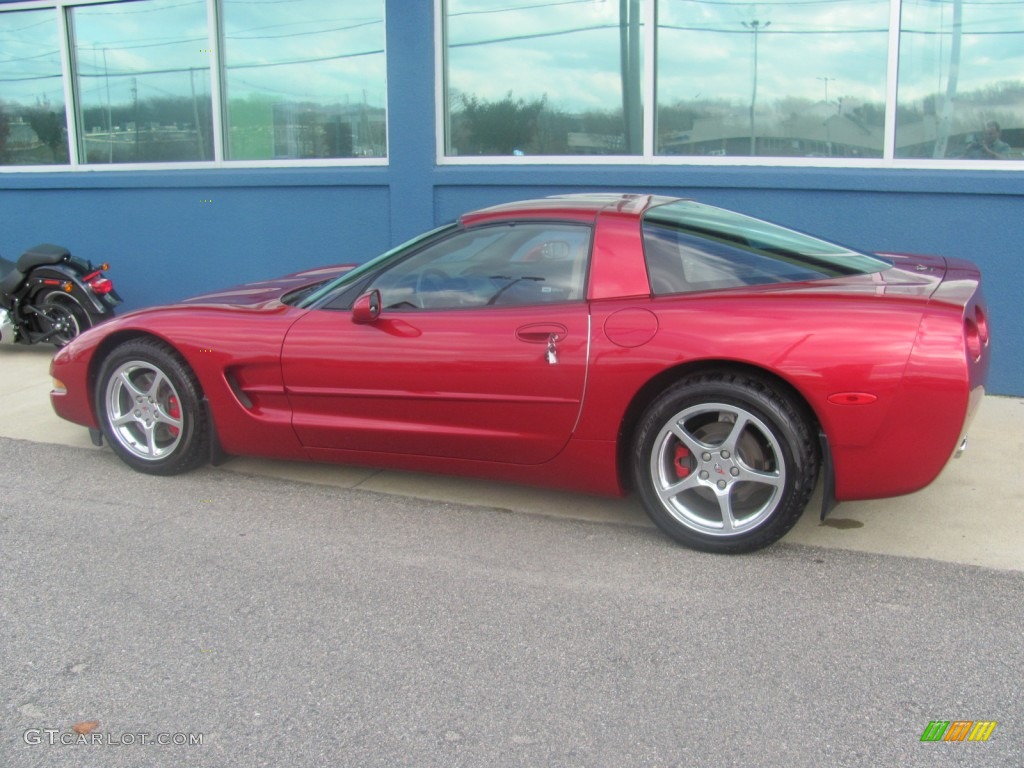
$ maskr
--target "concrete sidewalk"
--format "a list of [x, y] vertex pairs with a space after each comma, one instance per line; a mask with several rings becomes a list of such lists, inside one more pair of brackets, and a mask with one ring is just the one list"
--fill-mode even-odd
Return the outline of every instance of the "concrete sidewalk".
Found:
[[[824, 525], [818, 522], [816, 497], [799, 523], [783, 542], [934, 559], [1024, 572], [1024, 399], [987, 397], [971, 430], [969, 447], [962, 459], [951, 461], [937, 481], [920, 493], [894, 499], [839, 504]], [[651, 525], [636, 499], [611, 499], [473, 480], [359, 468], [235, 458], [222, 467], [224, 471], [277, 477], [303, 482], [484, 506], [527, 513], [642, 526]], [[0, 349], [0, 436], [94, 450], [86, 430], [56, 417], [49, 404], [51, 347], [4, 347]]]

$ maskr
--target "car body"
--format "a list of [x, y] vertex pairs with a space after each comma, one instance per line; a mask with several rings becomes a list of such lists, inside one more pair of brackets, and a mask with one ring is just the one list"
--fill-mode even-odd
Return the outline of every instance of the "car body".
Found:
[[504, 204], [468, 214], [358, 267], [327, 267], [127, 314], [82, 335], [54, 357], [52, 404], [59, 415], [102, 435], [131, 467], [158, 475], [185, 471], [226, 453], [453, 473], [613, 495], [637, 490], [655, 523], [683, 544], [710, 551], [743, 552], [766, 546], [785, 534], [801, 514], [820, 475], [825, 483], [822, 515], [837, 501], [886, 497], [913, 492], [932, 482], [960, 446], [984, 390], [990, 355], [988, 320], [977, 267], [966, 261], [937, 257], [864, 254], [742, 215], [687, 200], [648, 195], [590, 194]]

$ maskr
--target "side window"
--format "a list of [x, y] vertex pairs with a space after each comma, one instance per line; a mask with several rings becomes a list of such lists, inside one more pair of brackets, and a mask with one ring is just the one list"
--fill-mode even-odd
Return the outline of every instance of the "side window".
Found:
[[515, 223], [483, 227], [461, 231], [416, 253], [379, 276], [370, 287], [380, 290], [384, 310], [412, 310], [524, 305], [577, 301], [583, 298], [591, 235], [590, 227], [581, 225]]
[[819, 279], [839, 274], [838, 270], [828, 268], [827, 264], [816, 267], [809, 263], [807, 255], [787, 252], [755, 240], [730, 237], [724, 234], [700, 236], [646, 223], [644, 229], [644, 247], [652, 293], [659, 295], [699, 292], [773, 283], [792, 282]]

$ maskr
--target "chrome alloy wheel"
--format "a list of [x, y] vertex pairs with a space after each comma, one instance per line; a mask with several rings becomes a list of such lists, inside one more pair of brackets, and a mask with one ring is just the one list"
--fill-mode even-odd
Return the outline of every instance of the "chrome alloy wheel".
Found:
[[105, 395], [106, 415], [113, 436], [124, 449], [137, 458], [147, 461], [159, 460], [174, 452], [182, 438], [183, 424], [180, 396], [168, 376], [152, 363], [139, 360], [124, 362], [108, 377]]
[[783, 499], [786, 480], [786, 468], [782, 447], [770, 428], [750, 411], [735, 405], [712, 402], [688, 407], [668, 420], [655, 438], [650, 456], [649, 469], [655, 492], [664, 508], [675, 521], [700, 534], [716, 537], [728, 537], [752, 531], [770, 518]]

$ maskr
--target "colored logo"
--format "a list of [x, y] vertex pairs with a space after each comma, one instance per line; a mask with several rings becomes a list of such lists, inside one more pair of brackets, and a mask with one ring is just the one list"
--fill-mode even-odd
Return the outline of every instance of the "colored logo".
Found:
[[997, 721], [931, 721], [925, 729], [920, 738], [923, 742], [954, 741], [988, 741], [997, 724]]

